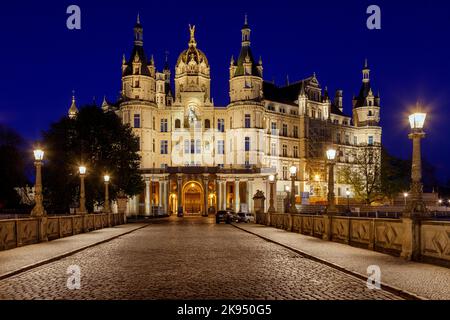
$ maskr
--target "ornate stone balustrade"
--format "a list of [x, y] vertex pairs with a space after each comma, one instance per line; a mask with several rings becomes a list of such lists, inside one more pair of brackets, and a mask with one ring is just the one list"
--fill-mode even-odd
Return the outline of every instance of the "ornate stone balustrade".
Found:
[[[125, 218], [124, 214], [111, 214], [103, 213], [101, 214], [76, 215], [64, 216], [50, 216], [42, 218], [10, 219], [4, 220], [0, 220], [0, 250], [6, 250], [26, 245], [48, 240], [52, 240], [95, 230], [113, 226], [125, 223]], [[46, 230], [39, 230], [44, 227]]]
[[[399, 219], [364, 218], [354, 217], [331, 216], [331, 238], [329, 240], [366, 249], [378, 251], [397, 256], [401, 256], [409, 239], [404, 221]], [[417, 260], [450, 266], [450, 222], [444, 221], [432, 221], [424, 220], [418, 223], [420, 227], [420, 256]], [[256, 221], [258, 224], [269, 225], [273, 227], [319, 238], [326, 239], [325, 234], [325, 225], [326, 221], [325, 216], [321, 215], [285, 214], [265, 214], [256, 214]]]

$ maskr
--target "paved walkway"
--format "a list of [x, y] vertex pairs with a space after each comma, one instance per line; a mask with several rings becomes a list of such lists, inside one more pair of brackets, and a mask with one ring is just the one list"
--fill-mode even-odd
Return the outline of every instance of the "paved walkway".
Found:
[[368, 250], [353, 247], [346, 245], [333, 242], [329, 242], [316, 238], [260, 225], [252, 224], [235, 224], [235, 226], [246, 231], [266, 239], [290, 248], [307, 255], [318, 259], [322, 261], [367, 278], [367, 267], [371, 265], [378, 265], [381, 270], [381, 283], [390, 287], [427, 299], [450, 299], [450, 269], [428, 264], [406, 261], [400, 258]]
[[120, 225], [110, 228], [106, 228], [73, 236], [63, 238], [43, 243], [29, 245], [4, 251], [0, 251], [0, 280], [15, 274], [28, 270], [32, 268], [75, 253], [95, 245], [105, 242], [148, 225], [146, 224], [128, 224], [126, 225]]

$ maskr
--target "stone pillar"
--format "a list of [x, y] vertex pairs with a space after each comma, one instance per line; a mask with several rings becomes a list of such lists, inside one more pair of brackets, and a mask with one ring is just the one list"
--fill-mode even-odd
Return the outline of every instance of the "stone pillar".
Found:
[[149, 189], [149, 211], [150, 215], [153, 215], [153, 204], [154, 206], [153, 197], [154, 197], [153, 192], [153, 180], [154, 179], [150, 178], [149, 183], [150, 188]]
[[252, 200], [253, 196], [253, 179], [248, 179], [247, 182], [247, 200], [248, 212], [251, 213], [254, 211], [253, 208], [253, 204]]
[[421, 219], [413, 217], [407, 217], [402, 219], [403, 229], [404, 229], [403, 236], [402, 248], [401, 257], [407, 260], [411, 260], [418, 261], [420, 260], [421, 251], [420, 242], [420, 233]]
[[240, 210], [240, 202], [239, 187], [240, 183], [239, 179], [237, 179], [235, 180], [235, 184], [234, 201], [235, 211], [237, 214]]
[[161, 179], [159, 179], [159, 190], [158, 207], [163, 208], [164, 204], [163, 203], [164, 195], [164, 191], [163, 180]]
[[204, 197], [204, 206], [203, 215], [207, 217], [208, 215], [208, 209], [209, 205], [208, 201], [209, 197], [209, 190], [208, 186], [209, 182], [209, 175], [204, 175], [203, 178]]
[[183, 175], [179, 174], [177, 176], [177, 213], [178, 215], [182, 215], [183, 214], [182, 199], [182, 176]]
[[221, 210], [220, 203], [221, 199], [220, 188], [220, 180], [217, 176], [216, 178], [215, 185], [216, 203], [216, 212], [220, 210]]
[[150, 200], [150, 180], [147, 178], [145, 181], [146, 188], [145, 191], [145, 215], [148, 216], [151, 214], [150, 205], [151, 207]]
[[165, 179], [164, 182], [164, 205], [165, 213], [168, 214], [169, 214], [169, 189], [170, 181], [167, 179]]
[[227, 200], [227, 196], [226, 198], [227, 194], [226, 185], [226, 180], [222, 181], [222, 210], [226, 210]]

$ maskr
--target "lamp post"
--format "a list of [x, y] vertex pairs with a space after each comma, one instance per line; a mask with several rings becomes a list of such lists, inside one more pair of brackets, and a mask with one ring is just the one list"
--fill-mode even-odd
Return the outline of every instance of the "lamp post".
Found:
[[423, 193], [421, 166], [421, 139], [425, 137], [425, 133], [423, 129], [426, 117], [426, 113], [418, 113], [418, 112], [409, 116], [409, 119], [411, 130], [409, 137], [413, 142], [412, 166], [411, 173], [411, 199], [409, 204], [406, 208], [405, 217], [419, 217], [424, 215], [427, 211], [427, 209], [422, 197]]
[[349, 202], [350, 192], [347, 188], [346, 192], [347, 202], [347, 212], [350, 213], [350, 206]]
[[45, 216], [46, 212], [43, 206], [42, 183], [42, 177], [41, 172], [44, 154], [44, 151], [40, 149], [35, 149], [34, 154], [36, 171], [35, 190], [35, 205], [31, 212], [31, 216], [36, 217]]
[[86, 201], [85, 196], [85, 183], [84, 181], [86, 173], [86, 168], [85, 166], [81, 166], [79, 167], [80, 181], [80, 204], [78, 212], [80, 214], [86, 214], [87, 212], [85, 204]]
[[407, 197], [410, 195], [406, 192], [405, 191], [403, 195], [404, 197], [404, 205], [406, 208], [407, 202]]
[[331, 148], [326, 151], [326, 155], [328, 162], [329, 169], [328, 180], [328, 205], [326, 210], [327, 214], [332, 214], [337, 213], [337, 210], [335, 206], [334, 182], [334, 163], [336, 156], [336, 150]]
[[275, 207], [274, 206], [274, 188], [276, 183], [275, 180], [275, 175], [270, 175], [269, 178], [270, 193], [269, 206], [268, 212], [271, 213], [275, 213], [276, 211]]
[[284, 202], [285, 204], [285, 213], [289, 213], [290, 203], [290, 186], [285, 186], [286, 197]]
[[105, 191], [105, 199], [104, 212], [106, 213], [110, 213], [111, 211], [109, 197], [109, 186], [110, 176], [108, 175], [104, 175]]
[[289, 213], [296, 214], [297, 214], [296, 204], [295, 191], [295, 182], [297, 174], [297, 167], [293, 166], [291, 166], [290, 169], [291, 179], [290, 198], [290, 204]]

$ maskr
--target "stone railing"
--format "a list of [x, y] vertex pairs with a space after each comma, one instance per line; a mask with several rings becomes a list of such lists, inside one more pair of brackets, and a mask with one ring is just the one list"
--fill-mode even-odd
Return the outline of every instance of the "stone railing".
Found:
[[123, 213], [113, 214], [101, 213], [103, 214], [97, 214], [77, 215], [34, 218], [14, 219], [0, 220], [0, 250], [4, 250], [45, 241], [52, 240], [104, 228], [126, 223], [125, 216]]
[[[444, 221], [433, 221], [425, 220], [416, 222], [420, 231], [419, 240], [412, 236], [410, 231], [411, 220], [404, 219], [365, 218], [336, 216], [293, 214], [256, 214], [256, 223], [285, 230], [366, 249], [373, 250], [420, 261], [426, 261], [442, 265], [450, 266], [450, 222]], [[411, 249], [419, 245], [418, 256], [411, 256]], [[419, 242], [415, 245], [414, 241]]]

